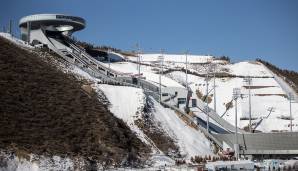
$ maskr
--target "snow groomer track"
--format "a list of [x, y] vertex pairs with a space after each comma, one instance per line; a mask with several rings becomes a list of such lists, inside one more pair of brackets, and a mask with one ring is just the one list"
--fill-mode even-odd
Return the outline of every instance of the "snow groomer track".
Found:
[[[40, 44], [45, 45], [68, 62], [77, 66], [91, 75], [106, 83], [129, 86], [140, 87], [144, 89], [146, 94], [151, 96], [158, 100], [159, 98], [159, 87], [144, 79], [132, 76], [128, 74], [116, 71], [108, 67], [103, 63], [97, 60], [88, 54], [79, 46], [70, 37], [73, 32], [81, 30], [85, 28], [86, 24], [84, 19], [79, 17], [59, 14], [38, 14], [24, 17], [20, 20], [19, 25], [21, 29], [21, 36], [23, 40], [35, 45]], [[223, 119], [214, 111], [210, 109], [210, 117], [220, 125], [227, 133], [213, 132], [209, 132], [203, 127], [199, 125], [198, 128], [210, 139], [220, 147], [223, 148], [223, 144], [226, 144], [232, 148], [234, 148], [234, 144], [238, 143], [240, 147], [240, 154], [259, 155], [267, 154], [270, 155], [293, 155], [298, 154], [298, 132], [272, 133], [248, 133], [242, 130], [239, 130], [238, 137], [238, 141], [235, 140], [234, 132], [235, 128], [232, 124]], [[165, 102], [160, 102], [165, 106], [169, 107], [186, 116], [191, 117], [175, 106], [171, 106]], [[195, 118], [188, 118], [196, 124], [198, 124], [192, 120]], [[203, 111], [203, 107], [199, 108]]]

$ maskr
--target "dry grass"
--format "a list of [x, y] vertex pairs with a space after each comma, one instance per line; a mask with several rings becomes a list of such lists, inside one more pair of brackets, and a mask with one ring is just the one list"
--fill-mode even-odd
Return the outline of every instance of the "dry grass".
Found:
[[49, 155], [72, 156], [79, 156], [100, 162], [115, 163], [119, 163], [125, 160], [137, 162], [139, 158], [147, 155], [150, 150], [132, 133], [127, 125], [121, 120], [116, 118], [98, 98], [96, 94], [85, 86], [85, 91], [82, 90], [82, 84], [73, 76], [63, 73], [54, 66], [41, 60], [40, 57], [21, 49], [0, 38], [0, 128], [0, 148], [7, 149], [13, 144], [17, 149], [31, 153]]
[[205, 94], [204, 96], [203, 93], [198, 89], [197, 88], [196, 93], [197, 97], [203, 101], [203, 102], [207, 102], [206, 101], [210, 104], [212, 101], [212, 96], [208, 96], [208, 98]]

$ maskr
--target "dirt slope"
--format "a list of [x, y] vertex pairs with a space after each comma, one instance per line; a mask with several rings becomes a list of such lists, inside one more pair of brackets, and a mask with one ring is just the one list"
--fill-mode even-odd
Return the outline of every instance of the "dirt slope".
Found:
[[118, 164], [126, 158], [129, 162], [138, 160], [139, 156], [145, 157], [149, 150], [130, 130], [125, 123], [112, 115], [108, 110], [106, 105], [102, 104], [94, 94], [89, 96], [81, 90], [81, 83], [72, 76], [61, 72], [55, 67], [43, 61], [38, 57], [0, 38], [0, 145], [1, 149], [15, 148], [38, 154], [70, 156], [75, 156], [79, 155], [95, 161], [113, 161]]

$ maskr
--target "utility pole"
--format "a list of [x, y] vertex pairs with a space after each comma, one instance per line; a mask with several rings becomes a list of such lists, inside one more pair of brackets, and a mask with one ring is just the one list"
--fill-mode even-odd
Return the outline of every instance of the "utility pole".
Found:
[[249, 76], [243, 79], [245, 83], [247, 83], [249, 91], [249, 131], [252, 132], [251, 117], [252, 112], [251, 109], [251, 92], [252, 78]]
[[237, 114], [237, 100], [240, 96], [240, 88], [234, 88], [233, 91], [233, 98], [235, 101], [235, 143], [234, 145], [235, 157], [237, 161], [239, 158], [239, 149], [238, 134], [238, 128], [237, 119], [238, 121]]

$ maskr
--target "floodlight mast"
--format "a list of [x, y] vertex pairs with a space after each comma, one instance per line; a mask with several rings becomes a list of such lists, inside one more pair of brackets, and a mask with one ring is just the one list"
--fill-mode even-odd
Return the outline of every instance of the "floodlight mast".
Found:
[[140, 76], [140, 72], [141, 74], [140, 69], [141, 71], [140, 66], [141, 68], [140, 63], [140, 47], [138, 43], [136, 45], [137, 58], [137, 62], [138, 76]]
[[240, 96], [241, 95], [240, 88], [234, 88], [233, 91], [233, 98], [235, 101], [235, 145], [234, 143], [235, 156], [238, 161], [239, 157], [239, 149], [238, 134], [238, 127], [237, 120], [238, 122], [237, 111], [237, 100]]
[[202, 65], [206, 72], [205, 76], [206, 86], [206, 92], [205, 99], [204, 99], [206, 103], [205, 110], [206, 115], [207, 113], [207, 132], [209, 132], [209, 106], [208, 102], [209, 88], [209, 80], [208, 82], [209, 78], [209, 76], [210, 68], [208, 67], [204, 67], [206, 66]]
[[209, 75], [209, 71], [207, 71], [206, 76], [206, 94], [205, 98], [206, 104], [207, 120], [207, 131], [209, 134], [209, 107], [208, 100], [209, 88], [208, 86], [209, 82], [208, 84]]
[[247, 83], [249, 91], [249, 132], [252, 132], [251, 116], [252, 115], [251, 104], [251, 92], [252, 78], [249, 76], [243, 79], [245, 83]]
[[12, 31], [12, 20], [10, 18], [9, 23], [9, 33], [11, 37], [13, 36]]
[[215, 78], [216, 80], [215, 75], [216, 77], [215, 72], [216, 68], [216, 64], [214, 64], [212, 65], [213, 75], [213, 90], [214, 104], [214, 110], [216, 114], [216, 81]]
[[110, 55], [111, 51], [112, 50], [108, 49], [108, 66], [110, 70], [110, 62], [111, 64]]
[[161, 103], [162, 92], [161, 89], [161, 76], [163, 73], [163, 64], [164, 56], [163, 55], [164, 51], [162, 49], [161, 52], [161, 56], [158, 57], [159, 63], [160, 63], [159, 74], [159, 102]]
[[292, 115], [292, 102], [294, 99], [294, 97], [292, 93], [289, 93], [288, 97], [289, 95], [288, 99], [289, 97], [289, 105], [290, 109], [289, 107], [290, 113], [290, 132], [292, 132], [293, 131], [292, 126], [292, 118], [293, 120]]
[[185, 71], [186, 77], [186, 86], [187, 90], [189, 90], [188, 81], [188, 52], [187, 50], [185, 54], [186, 60], [186, 67]]

